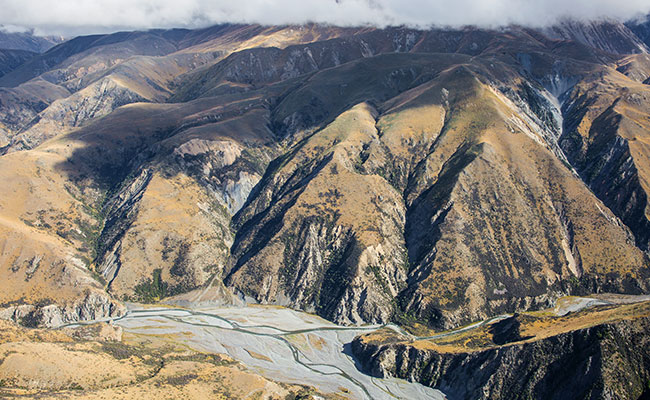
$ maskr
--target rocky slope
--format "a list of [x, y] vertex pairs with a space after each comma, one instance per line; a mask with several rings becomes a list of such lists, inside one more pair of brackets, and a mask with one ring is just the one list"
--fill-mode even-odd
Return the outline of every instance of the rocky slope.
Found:
[[[75, 38], [34, 57], [0, 78], [0, 97], [4, 91], [3, 108], [10, 115], [0, 115], [0, 122], [5, 125], [9, 142], [0, 152], [30, 149], [48, 139], [78, 127], [93, 119], [104, 116], [120, 106], [136, 102], [163, 102], [172, 94], [176, 79], [181, 75], [207, 64], [213, 63], [233, 52], [255, 46], [273, 45], [282, 46], [320, 39], [326, 39], [344, 30], [336, 28], [308, 27], [301, 28], [225, 25], [195, 31], [183, 30], [135, 32], [123, 32], [107, 35], [94, 35]], [[46, 83], [46, 87], [34, 87], [36, 82]], [[31, 99], [38, 95], [38, 103]]]
[[546, 32], [514, 27], [498, 31], [473, 29], [420, 31], [400, 28], [273, 27], [226, 25], [199, 30], [128, 32], [77, 38], [52, 48], [0, 78], [0, 105], [0, 177], [9, 196], [0, 197], [0, 276], [8, 287], [0, 298], [4, 317], [52, 325], [89, 317], [85, 304], [97, 304], [97, 316], [119, 315], [118, 300], [152, 301], [209, 285], [219, 288], [222, 303], [241, 299], [301, 308], [341, 323], [416, 321], [442, 329], [503, 313], [551, 306], [560, 295], [605, 292], [646, 293], [650, 281], [648, 250], [648, 104], [650, 68], [644, 54], [617, 54], [645, 50], [631, 30], [619, 24], [570, 25]]
[[441, 338], [437, 344], [426, 340], [416, 341], [389, 330], [381, 334], [371, 334], [359, 337], [353, 343], [353, 351], [369, 373], [379, 377], [396, 376], [423, 383], [443, 391], [449, 399], [512, 399], [545, 398], [570, 399], [643, 398], [649, 394], [647, 383], [650, 376], [650, 355], [647, 342], [650, 323], [648, 303], [624, 307], [613, 310], [584, 311], [574, 315], [559, 317], [549, 324], [548, 317], [518, 316], [492, 323], [478, 333], [459, 333], [451, 338]]

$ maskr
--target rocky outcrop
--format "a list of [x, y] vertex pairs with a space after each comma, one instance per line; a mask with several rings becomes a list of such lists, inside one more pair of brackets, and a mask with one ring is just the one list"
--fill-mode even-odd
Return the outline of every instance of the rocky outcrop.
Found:
[[123, 335], [123, 327], [116, 325], [111, 321], [108, 322], [101, 322], [88, 325], [82, 325], [74, 327], [66, 328], [65, 332], [76, 340], [89, 341], [93, 340], [101, 342], [121, 342]]
[[0, 310], [0, 318], [5, 319], [9, 319], [28, 327], [39, 327], [56, 328], [67, 324], [92, 320], [99, 320], [111, 318], [118, 318], [126, 313], [126, 307], [113, 299], [105, 293], [96, 291], [90, 291], [85, 297], [73, 302], [63, 305], [55, 304], [25, 305], [13, 306]]
[[0, 148], [4, 148], [10, 144], [10, 139], [8, 134], [7, 131], [1, 128], [0, 129]]
[[209, 188], [211, 192], [227, 210], [230, 215], [235, 215], [245, 203], [251, 191], [260, 180], [264, 171], [262, 167], [270, 161], [267, 155], [256, 149], [247, 149], [235, 141], [231, 140], [203, 140], [195, 138], [181, 144], [173, 150], [174, 161], [179, 164], [180, 168], [193, 176], [205, 186]]
[[464, 352], [453, 353], [413, 347], [407, 344], [371, 343], [357, 337], [352, 343], [352, 350], [367, 372], [378, 377], [398, 377], [418, 382], [441, 390], [450, 399], [521, 399], [538, 398], [571, 399], [581, 398], [596, 399], [627, 398], [631, 399], [642, 398], [650, 393], [647, 383], [650, 378], [650, 318], [644, 317], [578, 330], [536, 341], [513, 344], [468, 353]]
[[152, 174], [150, 170], [143, 170], [142, 173], [126, 185], [104, 206], [106, 215], [97, 250], [97, 270], [110, 285], [117, 275], [119, 271], [121, 264], [119, 257], [119, 253], [121, 249], [121, 240], [127, 230], [133, 223], [138, 214], [139, 202], [145, 190], [151, 179]]
[[273, 303], [315, 311], [329, 319], [344, 323], [379, 322], [389, 320], [394, 310], [391, 301], [404, 286], [406, 275], [404, 261], [405, 249], [400, 227], [404, 219], [404, 209], [399, 195], [386, 181], [375, 175], [362, 173], [360, 162], [362, 148], [377, 140], [374, 115], [377, 111], [367, 104], [360, 104], [343, 114], [333, 123], [307, 140], [288, 157], [282, 158], [270, 166], [253, 198], [237, 215], [235, 221], [240, 226], [232, 251], [234, 260], [225, 282], [260, 302]]

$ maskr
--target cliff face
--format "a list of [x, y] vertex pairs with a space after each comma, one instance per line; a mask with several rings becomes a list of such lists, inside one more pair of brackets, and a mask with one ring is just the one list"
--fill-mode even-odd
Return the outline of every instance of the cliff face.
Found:
[[116, 301], [102, 292], [96, 291], [87, 291], [85, 297], [62, 305], [52, 303], [52, 301], [42, 301], [38, 304], [34, 305], [29, 304], [25, 305], [10, 306], [5, 308], [0, 309], [0, 319], [11, 320], [24, 326], [32, 328], [40, 326], [51, 328], [56, 328], [67, 324], [92, 320], [98, 320], [122, 317], [126, 312], [126, 308], [120, 303]]
[[353, 351], [368, 373], [378, 377], [394, 376], [422, 383], [441, 390], [451, 399], [524, 399], [535, 398], [576, 399], [641, 398], [649, 393], [647, 383], [650, 376], [650, 355], [648, 337], [650, 318], [646, 316], [639, 318], [624, 320], [572, 331], [541, 339], [468, 352], [448, 352], [441, 350], [422, 348], [406, 343], [374, 342], [362, 337], [356, 339], [352, 344]]

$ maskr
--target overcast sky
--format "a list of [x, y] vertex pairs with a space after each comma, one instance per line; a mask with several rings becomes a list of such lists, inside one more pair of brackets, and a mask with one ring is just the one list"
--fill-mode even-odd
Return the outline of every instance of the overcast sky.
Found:
[[72, 35], [97, 32], [155, 28], [186, 27], [198, 27], [227, 22], [274, 24], [298, 24], [306, 22], [315, 22], [342, 25], [406, 25], [416, 27], [473, 25], [491, 27], [512, 24], [539, 26], [551, 24], [562, 18], [593, 19], [608, 17], [625, 20], [650, 14], [650, 0], [54, 0], [0, 0], [0, 24], [6, 29], [35, 28], [39, 33]]

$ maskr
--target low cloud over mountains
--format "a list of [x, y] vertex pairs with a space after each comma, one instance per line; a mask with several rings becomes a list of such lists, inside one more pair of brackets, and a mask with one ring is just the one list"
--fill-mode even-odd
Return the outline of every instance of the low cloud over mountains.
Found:
[[607, 0], [549, 0], [541, 1], [519, 0], [412, 0], [406, 1], [388, 0], [250, 0], [243, 2], [235, 2], [227, 0], [189, 0], [180, 2], [172, 0], [99, 0], [93, 1], [59, 0], [54, 8], [47, 0], [0, 0], [0, 24], [4, 26], [34, 28], [40, 33], [73, 35], [121, 29], [138, 29], [180, 27], [198, 27], [227, 22], [274, 24], [298, 24], [308, 22], [326, 23], [345, 26], [356, 25], [405, 25], [413, 27], [476, 25], [482, 27], [490, 27], [514, 24], [541, 26], [552, 24], [563, 18], [582, 19], [612, 18], [619, 19], [630, 19], [642, 17], [650, 12], [650, 3], [646, 0], [628, 0], [620, 3]]

